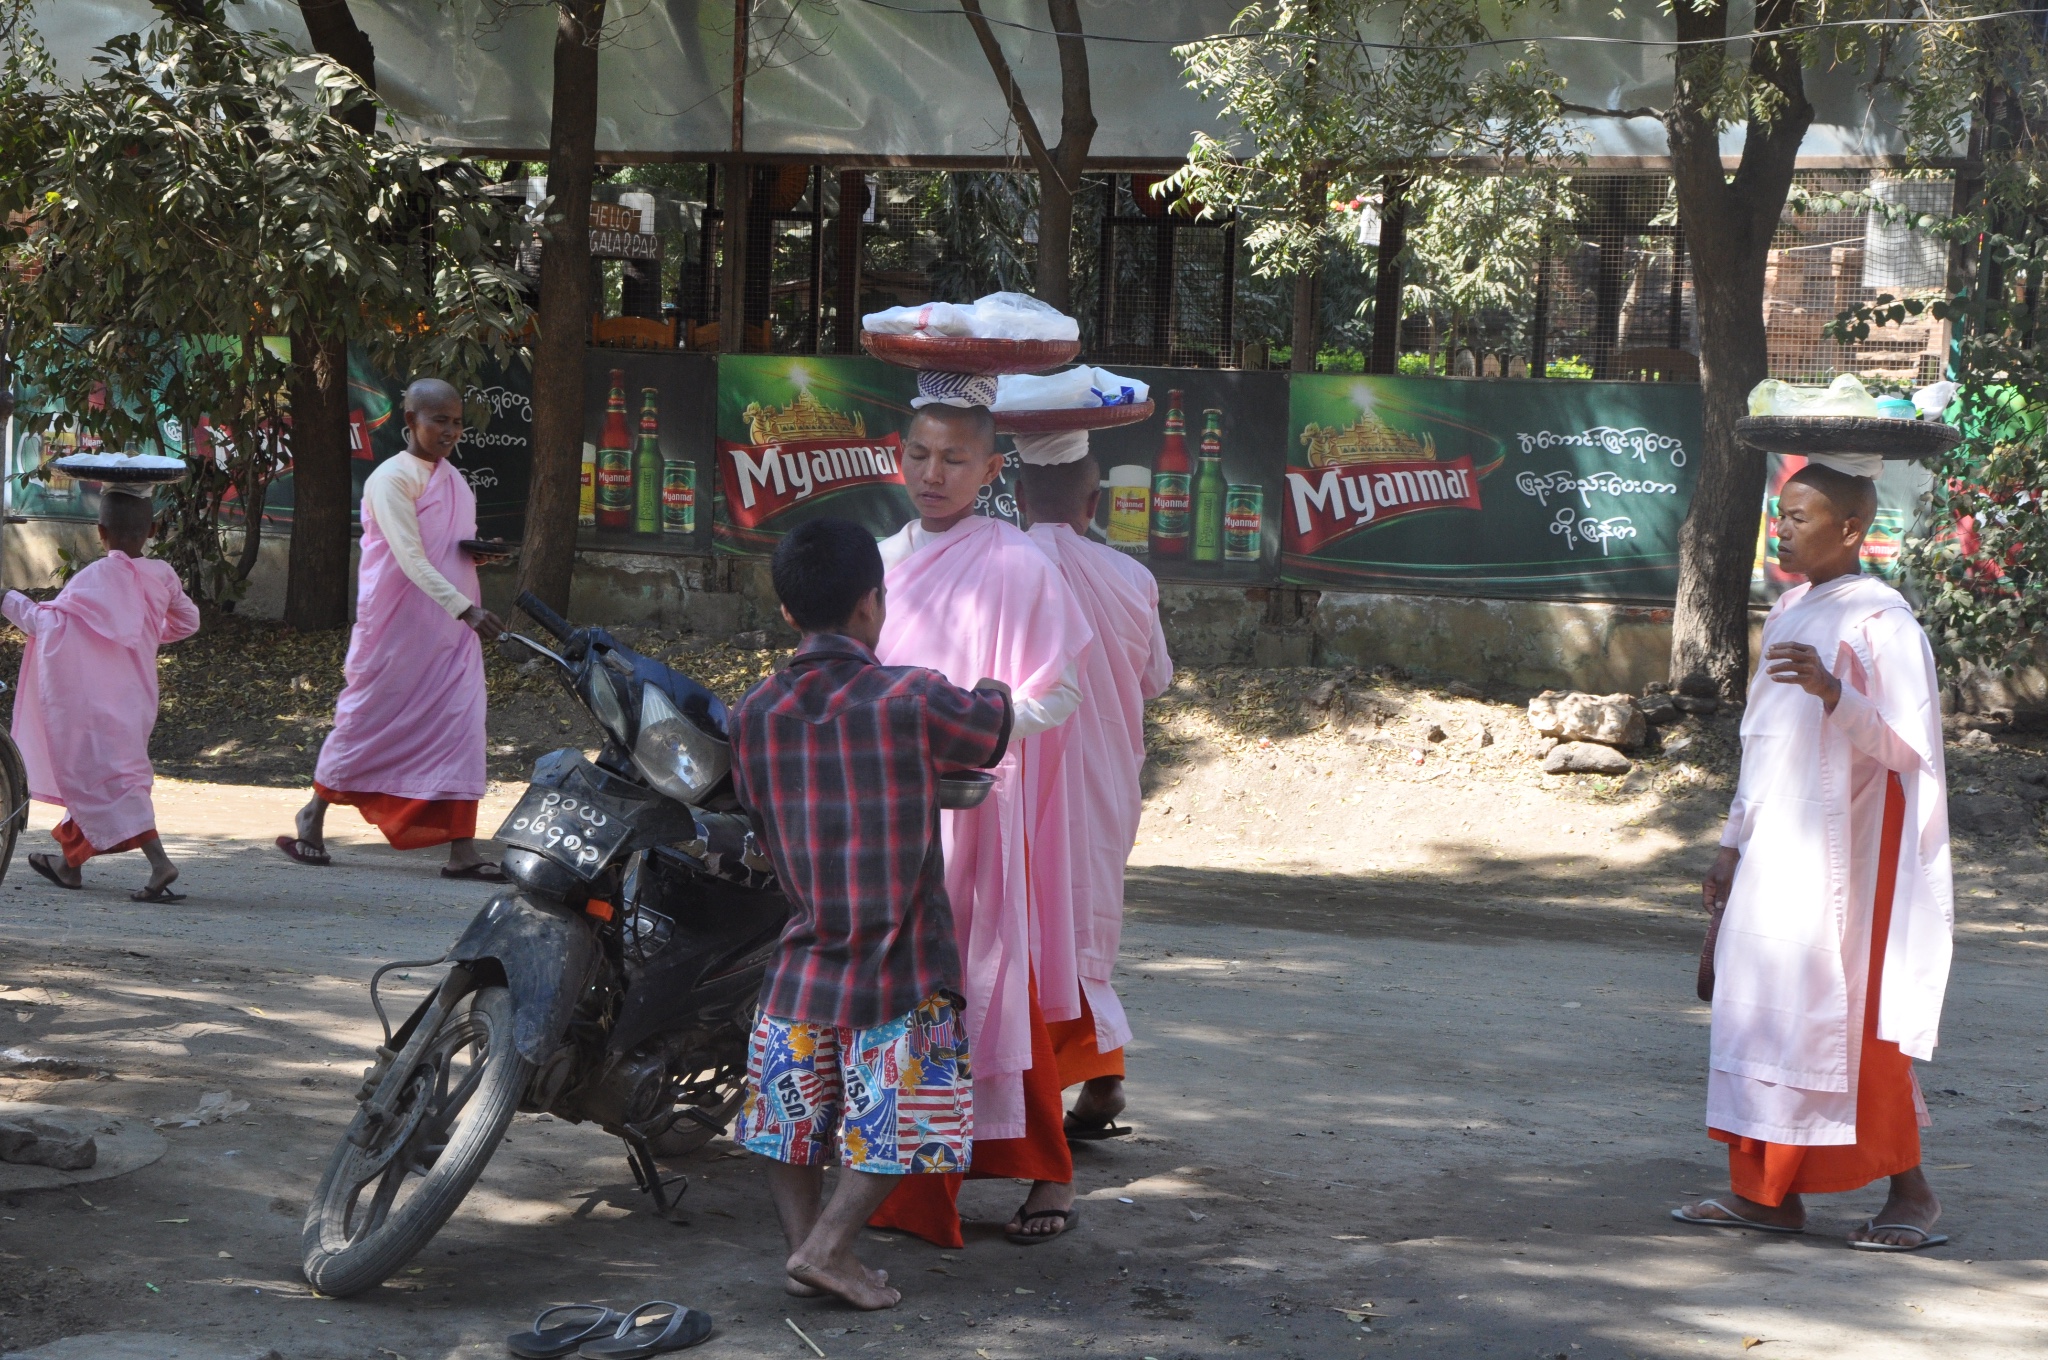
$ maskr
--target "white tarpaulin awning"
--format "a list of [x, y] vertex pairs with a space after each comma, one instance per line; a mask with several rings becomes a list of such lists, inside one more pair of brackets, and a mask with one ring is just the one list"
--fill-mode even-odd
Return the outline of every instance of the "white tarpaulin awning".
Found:
[[[837, 0], [831, 11], [791, 0], [754, 0], [744, 117], [744, 151], [752, 156], [970, 164], [1022, 163], [1022, 152], [990, 68], [957, 6], [942, 0]], [[414, 138], [450, 147], [538, 157], [547, 145], [555, 11], [548, 3], [501, 12], [483, 0], [349, 0], [375, 47], [379, 87]], [[601, 52], [599, 152], [630, 158], [724, 157], [732, 151], [733, 0], [613, 0], [616, 18]], [[1242, 0], [1091, 0], [1081, 11], [1090, 35], [1142, 42], [1090, 42], [1091, 87], [1098, 124], [1092, 156], [1107, 165], [1169, 165], [1184, 156], [1193, 130], [1226, 133], [1216, 108], [1189, 91], [1171, 45], [1227, 31]], [[1805, 167], [1877, 164], [1905, 150], [1892, 105], [1863, 91], [1860, 70], [1808, 70], [1806, 91], [1817, 112], [1801, 153]], [[1544, 49], [1571, 102], [1603, 109], [1660, 107], [1671, 91], [1669, 47], [1549, 41]], [[156, 18], [146, 0], [40, 0], [34, 19], [66, 72], [81, 71], [93, 46]], [[1557, 14], [1525, 15], [1511, 36], [1541, 33], [1668, 41], [1672, 27], [1655, 0], [1623, 0], [1619, 19], [1610, 0], [1566, 0]], [[997, 34], [1049, 141], [1058, 137], [1058, 60], [1050, 34], [998, 27]], [[1594, 166], [1651, 168], [1666, 155], [1663, 127], [1654, 117], [1578, 119]], [[296, 5], [285, 0], [230, 4], [233, 22], [307, 42]], [[1049, 29], [1046, 7], [1037, 0], [986, 0], [990, 19]], [[1747, 30], [1751, 7], [1738, 0], [1730, 28]], [[1725, 155], [1740, 155], [1741, 128], [1724, 134]]]

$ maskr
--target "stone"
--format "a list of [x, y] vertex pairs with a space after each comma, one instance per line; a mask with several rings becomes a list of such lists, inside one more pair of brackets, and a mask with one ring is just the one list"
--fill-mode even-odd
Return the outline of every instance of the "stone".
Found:
[[1693, 745], [1693, 738], [1680, 734], [1665, 741], [1662, 748], [1664, 754], [1674, 755], [1684, 752]]
[[1652, 680], [1643, 685], [1642, 691], [1645, 695], [1658, 694], [1668, 694], [1672, 691], [1670, 685], [1665, 682]]
[[1956, 739], [1956, 745], [1980, 749], [1995, 748], [1996, 742], [1988, 731], [1980, 728], [1966, 731]]
[[768, 642], [765, 630], [753, 630], [734, 634], [732, 640], [735, 647], [743, 649], [762, 650], [767, 648]]
[[1681, 693], [1673, 697], [1673, 702], [1681, 713], [1705, 715], [1715, 713], [1720, 707], [1720, 701], [1717, 697], [1693, 695]]
[[68, 1171], [89, 1169], [96, 1164], [98, 1153], [97, 1144], [91, 1133], [33, 1116], [17, 1115], [0, 1120], [0, 1161]]
[[1441, 725], [1432, 724], [1426, 734], [1426, 739], [1432, 743], [1441, 743], [1447, 740], [1448, 735]]
[[1639, 748], [1648, 738], [1648, 722], [1629, 694], [1598, 696], [1576, 692], [1545, 691], [1529, 702], [1528, 712], [1531, 723], [1540, 734], [1555, 737], [1564, 742], [1593, 742], [1622, 749]]
[[1494, 744], [1495, 738], [1490, 728], [1486, 726], [1481, 726], [1473, 740], [1475, 748], [1485, 748]]
[[1446, 687], [1446, 692], [1455, 697], [1475, 700], [1483, 697], [1479, 689], [1465, 682], [1458, 680], [1453, 680]]
[[2048, 784], [2048, 767], [2037, 767], [2021, 773], [2019, 777], [2023, 781], [2032, 785], [2041, 785]]
[[1651, 727], [1659, 727], [1680, 721], [1686, 716], [1668, 693], [1648, 691], [1636, 700], [1636, 706]]
[[1334, 680], [1326, 680], [1316, 686], [1308, 696], [1309, 701], [1315, 708], [1329, 708], [1338, 697], [1339, 683]]
[[1950, 822], [1955, 830], [1977, 838], [2006, 842], [2019, 846], [2032, 846], [2037, 841], [2037, 829], [2032, 809], [2018, 797], [1998, 793], [1951, 793], [1949, 801]]
[[1582, 773], [1610, 775], [1623, 775], [1633, 769], [1633, 762], [1611, 746], [1593, 742], [1570, 741], [1558, 743], [1543, 760], [1543, 771], [1549, 774]]

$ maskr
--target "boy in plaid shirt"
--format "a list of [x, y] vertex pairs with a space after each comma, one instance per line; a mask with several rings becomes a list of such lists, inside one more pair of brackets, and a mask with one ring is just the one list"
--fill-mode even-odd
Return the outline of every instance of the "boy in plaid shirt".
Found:
[[[830, 1292], [865, 1310], [891, 1307], [901, 1295], [853, 1255], [853, 1238], [905, 1174], [965, 1171], [971, 1153], [972, 1079], [960, 994], [962, 971], [943, 877], [937, 784], [942, 771], [995, 765], [1008, 745], [1012, 715], [1008, 689], [992, 680], [963, 691], [932, 670], [878, 665], [873, 653], [885, 616], [882, 560], [872, 535], [849, 521], [827, 518], [805, 522], [781, 540], [771, 570], [784, 617], [804, 635], [789, 665], [751, 690], [730, 718], [735, 790], [753, 818], [793, 910], [764, 982], [760, 1015], [750, 1044], [748, 1092], [734, 1136], [749, 1150], [772, 1159], [770, 1186], [791, 1251], [786, 1266], [791, 1294]], [[835, 1155], [845, 1168], [829, 1205], [822, 1202], [823, 1168]]]

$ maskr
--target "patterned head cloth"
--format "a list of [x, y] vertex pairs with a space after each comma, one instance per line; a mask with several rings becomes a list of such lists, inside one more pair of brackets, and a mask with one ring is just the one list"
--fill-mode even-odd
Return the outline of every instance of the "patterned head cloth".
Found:
[[1057, 466], [1080, 461], [1088, 455], [1090, 449], [1088, 432], [1084, 430], [1019, 435], [1012, 436], [1022, 463], [1037, 466]]
[[990, 407], [996, 399], [997, 379], [994, 375], [973, 374], [919, 370], [917, 375], [918, 395], [910, 402], [914, 410], [933, 404], [943, 404], [961, 408]]

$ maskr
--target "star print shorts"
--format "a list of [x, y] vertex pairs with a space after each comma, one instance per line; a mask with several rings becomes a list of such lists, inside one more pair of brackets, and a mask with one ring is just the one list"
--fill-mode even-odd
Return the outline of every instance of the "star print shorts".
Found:
[[966, 1172], [971, 1153], [972, 1077], [967, 1040], [956, 1002], [938, 993], [907, 1015], [869, 1028], [849, 1028], [760, 1016], [751, 1038], [746, 1096], [733, 1137], [749, 1151], [793, 1165], [824, 1165], [835, 1158], [852, 1170], [882, 1174]]

